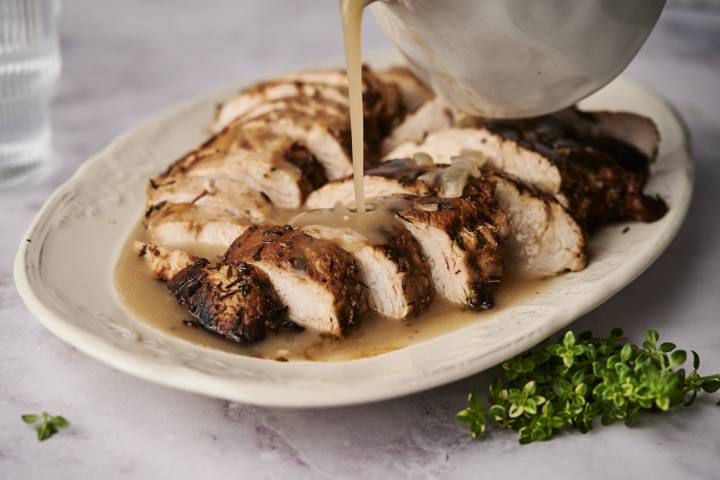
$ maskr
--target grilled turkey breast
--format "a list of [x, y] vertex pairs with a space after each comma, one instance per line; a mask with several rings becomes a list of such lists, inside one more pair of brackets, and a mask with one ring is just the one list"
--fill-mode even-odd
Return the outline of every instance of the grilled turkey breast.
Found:
[[[374, 70], [363, 64], [362, 77], [362, 91], [366, 137], [369, 143], [375, 144], [388, 133], [405, 112], [399, 85], [391, 81], [386, 83]], [[327, 70], [311, 70], [287, 74], [282, 77], [285, 81], [308, 83], [313, 83], [342, 88], [346, 93], [348, 84], [347, 76], [344, 69], [331, 69]], [[347, 103], [347, 92], [345, 96]]]
[[[625, 112], [585, 112], [572, 108], [538, 118], [497, 121], [469, 116], [447, 106], [405, 67], [375, 72], [364, 66], [365, 195], [383, 220], [375, 227], [343, 220], [309, 221], [293, 219], [293, 226], [258, 225], [291, 208], [332, 209], [337, 204], [354, 205], [348, 100], [348, 80], [344, 70], [317, 70], [291, 73], [250, 86], [217, 108], [213, 137], [149, 182], [145, 223], [151, 244], [137, 244], [136, 249], [153, 272], [207, 329], [237, 341], [253, 342], [288, 321], [337, 337], [345, 335], [370, 308], [390, 319], [404, 319], [427, 307], [435, 295], [471, 309], [489, 309], [503, 274], [503, 255], [515, 268], [541, 276], [585, 268], [586, 230], [619, 219], [654, 221], [668, 209], [663, 200], [643, 194], [660, 137], [652, 120]], [[192, 244], [228, 247], [221, 264], [214, 264], [171, 248]]]
[[324, 99], [347, 105], [347, 88], [344, 86], [330, 85], [322, 83], [315, 83], [281, 78], [261, 82], [248, 88], [218, 107], [216, 111], [215, 123], [213, 128], [217, 132], [221, 131], [235, 119], [243, 116], [257, 107], [277, 100], [297, 97], [313, 99]]
[[586, 236], [583, 230], [561, 204], [552, 196], [526, 185], [509, 175], [497, 172], [492, 172], [483, 177], [495, 185], [495, 196], [502, 210], [508, 217], [510, 233], [504, 245], [509, 251], [508, 259], [516, 269], [536, 275], [550, 275], [568, 271], [578, 271], [583, 269], [587, 262], [585, 252]]
[[[482, 178], [469, 178], [461, 188], [462, 198], [436, 198], [443, 190], [441, 173], [446, 169], [430, 165], [423, 166], [410, 159], [398, 159], [370, 170], [365, 175], [365, 193], [368, 198], [410, 195], [419, 203], [413, 208], [401, 210], [397, 214], [403, 225], [417, 240], [431, 268], [431, 275], [436, 291], [447, 300], [474, 308], [489, 308], [492, 304], [492, 297], [502, 274], [500, 243], [509, 234], [507, 219], [496, 200], [494, 185]], [[338, 203], [349, 205], [353, 204], [352, 178], [341, 181], [331, 182], [308, 197], [308, 206], [328, 209]]]
[[215, 137], [205, 146], [187, 155], [175, 163], [163, 174], [152, 180], [155, 184], [162, 185], [179, 176], [196, 176], [217, 179], [228, 179], [243, 183], [248, 187], [267, 196], [274, 205], [284, 208], [298, 208], [308, 193], [326, 182], [324, 169], [304, 146], [287, 138], [272, 136], [273, 143], [266, 142], [266, 148], [257, 148], [253, 143], [259, 143], [262, 132], [248, 130], [236, 136], [237, 131], [228, 130]]
[[492, 185], [488, 183], [477, 184], [476, 195], [459, 198], [422, 199], [415, 208], [404, 210], [398, 213], [405, 226], [419, 243], [430, 266], [433, 283], [438, 294], [453, 303], [464, 305], [472, 309], [488, 309], [494, 305], [493, 295], [499, 285], [503, 272], [500, 246], [508, 231], [506, 218], [495, 200]]
[[627, 144], [616, 142], [603, 144], [582, 136], [577, 131], [551, 116], [512, 122], [482, 122], [482, 127], [503, 144], [514, 143], [519, 154], [524, 159], [541, 157], [549, 163], [560, 180], [554, 192], [567, 207], [577, 221], [589, 228], [611, 221], [626, 219], [650, 222], [661, 218], [668, 208], [660, 198], [645, 195], [643, 191], [649, 175], [648, 159], [634, 149], [638, 154], [631, 157], [627, 156]]
[[335, 336], [342, 336], [355, 324], [359, 322], [367, 308], [367, 293], [362, 284], [356, 263], [352, 256], [334, 243], [307, 235], [288, 226], [251, 226], [231, 244], [224, 257], [226, 263], [245, 262], [254, 265], [267, 274], [283, 303], [287, 306], [289, 319], [297, 324]]
[[134, 249], [157, 279], [165, 283], [180, 304], [186, 307], [201, 326], [210, 331], [237, 342], [254, 342], [264, 338], [268, 330], [275, 331], [285, 322], [285, 309], [265, 274], [251, 265], [244, 263], [229, 265], [213, 264], [204, 259], [191, 256], [179, 250], [139, 242], [135, 242]]
[[[412, 158], [398, 158], [381, 164], [366, 171], [364, 177], [364, 190], [366, 198], [389, 197], [406, 195], [421, 197], [432, 195], [445, 196], [443, 177], [443, 173], [451, 173], [447, 167], [434, 165], [429, 158], [427, 163], [422, 164]], [[312, 209], [330, 208], [337, 204], [353, 205], [354, 201], [354, 185], [353, 178], [349, 177], [331, 182], [309, 195], [306, 202], [306, 206]], [[471, 173], [468, 168], [466, 173], [480, 176], [479, 170], [473, 168]], [[459, 186], [458, 196], [462, 193], [465, 183]]]
[[311, 116], [316, 115], [321, 115], [335, 118], [339, 122], [345, 123], [349, 122], [349, 111], [346, 104], [323, 98], [315, 98], [303, 96], [282, 98], [261, 103], [235, 118], [231, 123], [233, 125], [240, 125], [251, 120], [272, 112], [281, 112], [287, 110], [306, 114]]
[[[590, 140], [600, 149], [622, 149], [627, 154], [633, 155], [640, 154], [650, 161], [654, 161], [657, 155], [660, 139], [660, 135], [656, 125], [651, 119], [634, 113], [626, 112], [596, 111], [584, 111], [571, 107], [550, 116], [561, 122], [568, 128], [572, 129], [576, 135]], [[637, 153], [627, 150], [628, 146], [636, 149]]]
[[421, 106], [435, 97], [434, 92], [424, 83], [420, 80], [407, 68], [398, 66], [376, 72], [385, 83], [393, 84], [397, 86], [400, 93], [401, 102], [408, 112], [413, 112], [420, 108]]
[[[484, 181], [488, 181], [495, 186], [495, 196], [500, 208], [508, 216], [510, 233], [507, 243], [509, 259], [515, 267], [525, 272], [540, 275], [581, 270], [586, 264], [585, 248], [586, 244], [586, 233], [554, 196], [524, 184], [510, 175], [498, 172], [487, 172], [481, 176]], [[422, 197], [432, 195], [441, 197], [444, 193], [440, 176], [447, 166], [420, 166], [410, 159], [391, 160], [368, 171], [365, 176], [366, 198], [410, 195]], [[355, 204], [352, 178], [328, 183], [308, 197], [308, 205], [312, 208], [327, 208], [339, 203], [349, 205]], [[465, 194], [472, 194], [476, 181], [470, 179], [463, 188]]]
[[239, 123], [231, 123], [230, 128], [249, 128], [259, 131], [266, 131], [276, 135], [281, 135], [303, 144], [313, 155], [323, 167], [327, 178], [331, 180], [352, 174], [352, 162], [350, 154], [350, 137], [349, 122], [347, 118], [340, 117], [322, 112], [309, 113], [296, 109], [288, 108], [283, 110], [274, 110], [246, 121], [241, 117], [235, 120]]
[[[398, 195], [407, 195], [424, 196], [432, 193], [430, 186], [419, 178], [424, 174], [435, 168], [431, 166], [426, 168], [418, 165], [411, 159], [398, 159], [367, 170], [364, 176], [364, 190], [366, 198], [387, 197]], [[311, 209], [322, 209], [331, 208], [339, 203], [349, 205], [354, 204], [354, 185], [352, 177], [347, 177], [329, 183], [309, 195], [306, 201], [306, 206]]]
[[509, 173], [527, 184], [554, 195], [571, 213], [578, 222], [589, 229], [610, 221], [625, 219], [652, 221], [661, 217], [667, 208], [660, 198], [647, 196], [643, 192], [649, 173], [649, 159], [631, 145], [615, 140], [582, 137], [554, 117], [544, 117], [537, 119], [496, 122], [478, 120], [476, 128], [447, 129], [432, 133], [421, 143], [400, 145], [386, 157], [391, 158], [397, 155], [404, 156], [420, 151], [427, 153], [438, 163], [449, 163], [451, 157], [465, 153], [478, 160], [482, 167]]
[[[386, 156], [396, 148], [404, 143], [411, 142], [422, 142], [424, 138], [432, 132], [453, 127], [463, 114], [446, 105], [443, 100], [438, 97], [425, 103], [414, 112], [407, 115], [390, 133], [382, 142], [381, 151]], [[394, 156], [391, 158], [403, 158], [400, 156]]]
[[430, 269], [416, 240], [403, 228], [397, 225], [379, 226], [380, 232], [385, 241], [375, 243], [360, 233], [349, 228], [336, 227], [314, 224], [302, 226], [301, 231], [311, 236], [328, 240], [339, 245], [353, 255], [358, 266], [361, 280], [368, 290], [368, 300], [370, 308], [389, 318], [399, 320], [418, 313], [429, 305], [433, 297]]
[[153, 210], [156, 205], [168, 203], [187, 203], [202, 207], [222, 210], [240, 218], [244, 218], [251, 222], [256, 223], [268, 220], [272, 211], [272, 204], [262, 194], [243, 183], [220, 178], [178, 175], [173, 177], [166, 177], [162, 179], [163, 183], [158, 184], [151, 180], [147, 189], [147, 211]]
[[[305, 103], [304, 107], [299, 106], [298, 110], [308, 110], [311, 104], [325, 104], [327, 114], [329, 105], [333, 105], [332, 110], [336, 113], [340, 113], [340, 109], [347, 111], [347, 77], [344, 70], [336, 69], [327, 70], [314, 70], [290, 73], [278, 78], [258, 83], [242, 91], [238, 95], [219, 107], [216, 112], [214, 129], [217, 133], [242, 116], [247, 116], [252, 109], [266, 110], [278, 100]], [[409, 72], [403, 74], [401, 70], [388, 74], [387, 81], [365, 65], [363, 71], [363, 100], [366, 138], [369, 144], [376, 145], [405, 114], [405, 100], [419, 102], [421, 86], [413, 84]]]
[[226, 246], [231, 244], [233, 240], [243, 233], [252, 224], [245, 218], [237, 217], [225, 211], [212, 208], [202, 207], [189, 203], [179, 203], [175, 204], [162, 202], [151, 207], [146, 213], [145, 222], [148, 237], [152, 243], [167, 246], [180, 247], [191, 244], [211, 246]]

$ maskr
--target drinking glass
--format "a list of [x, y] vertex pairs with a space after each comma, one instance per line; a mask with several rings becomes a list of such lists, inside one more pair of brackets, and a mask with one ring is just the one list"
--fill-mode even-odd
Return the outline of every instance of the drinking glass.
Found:
[[59, 0], [0, 0], [0, 187], [17, 184], [29, 178], [49, 158], [51, 133], [49, 113], [50, 93], [59, 76], [61, 66], [58, 43], [57, 22], [60, 5]]

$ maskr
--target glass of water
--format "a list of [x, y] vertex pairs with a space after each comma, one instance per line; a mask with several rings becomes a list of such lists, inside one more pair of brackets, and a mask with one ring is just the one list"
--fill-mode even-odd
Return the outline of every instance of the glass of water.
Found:
[[57, 22], [60, 5], [59, 0], [0, 0], [0, 187], [16, 184], [28, 179], [49, 157], [51, 134], [49, 112], [50, 93], [59, 76], [61, 64], [58, 45]]

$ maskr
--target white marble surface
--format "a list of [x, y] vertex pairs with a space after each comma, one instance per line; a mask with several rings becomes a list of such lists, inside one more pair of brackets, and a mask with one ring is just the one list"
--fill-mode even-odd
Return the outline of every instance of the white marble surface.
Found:
[[[549, 442], [520, 447], [511, 433], [495, 431], [485, 441], [472, 442], [454, 417], [470, 388], [484, 389], [493, 372], [403, 399], [360, 407], [306, 411], [274, 410], [250, 407], [170, 390], [116, 372], [57, 340], [32, 319], [15, 292], [11, 271], [13, 255], [27, 225], [46, 197], [88, 157], [124, 130], [152, 114], [191, 95], [237, 79], [253, 77], [341, 54], [336, 1], [140, 1], [107, 2], [68, 0], [62, 21], [63, 77], [54, 103], [55, 157], [47, 175], [22, 188], [0, 193], [0, 478], [326, 478], [596, 478], [717, 478], [720, 465], [720, 410], [707, 398], [690, 409], [644, 419], [632, 430], [620, 425], [597, 429], [588, 435], [568, 434]], [[576, 328], [605, 332], [618, 324], [636, 337], [651, 326], [681, 345], [700, 351], [706, 371], [720, 372], [720, 261], [718, 209], [720, 196], [720, 9], [665, 11], [658, 28], [627, 72], [669, 98], [684, 116], [692, 132], [697, 168], [696, 194], [686, 225], [664, 256], [639, 279], [599, 309], [575, 323]], [[40, 445], [19, 418], [20, 414], [44, 409], [66, 415], [73, 423], [73, 428]], [[383, 48], [388, 44], [370, 21], [366, 30], [366, 48]]]

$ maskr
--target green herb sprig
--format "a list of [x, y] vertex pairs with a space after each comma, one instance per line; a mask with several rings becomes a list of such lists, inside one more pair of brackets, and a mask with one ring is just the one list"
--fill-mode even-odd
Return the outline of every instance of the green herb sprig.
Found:
[[469, 394], [467, 408], [458, 413], [459, 420], [467, 424], [473, 438], [484, 433], [489, 422], [516, 431], [522, 444], [549, 439], [565, 428], [573, 428], [585, 433], [592, 429], [594, 420], [599, 416], [604, 426], [621, 419], [628, 425], [632, 425], [643, 411], [665, 411], [679, 404], [690, 406], [700, 391], [711, 393], [720, 390], [720, 375], [701, 376], [698, 372], [700, 361], [697, 353], [691, 350], [693, 370], [688, 375], [683, 367], [687, 359], [687, 353], [668, 341], [658, 345], [659, 335], [655, 330], [648, 330], [641, 346], [623, 342], [623, 331], [615, 328], [607, 339], [593, 337], [589, 331], [576, 337], [572, 331], [568, 331], [559, 343], [546, 344], [528, 351], [501, 365], [504, 378], [497, 378], [489, 387], [487, 409], [478, 393]]
[[70, 422], [61, 416], [54, 416], [50, 415], [46, 412], [42, 412], [41, 414], [25, 414], [20, 417], [26, 424], [33, 425], [36, 431], [38, 441], [44, 441], [60, 431], [58, 429], [67, 428], [70, 426]]

